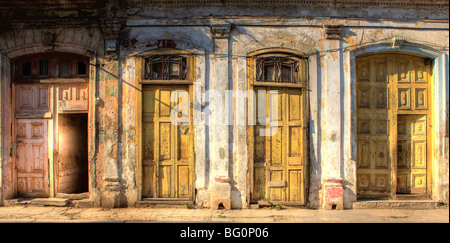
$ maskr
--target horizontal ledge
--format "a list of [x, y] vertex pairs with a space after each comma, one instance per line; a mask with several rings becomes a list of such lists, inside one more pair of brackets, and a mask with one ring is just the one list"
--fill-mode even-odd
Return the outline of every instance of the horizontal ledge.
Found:
[[[439, 30], [448, 31], [448, 20], [417, 20], [413, 22], [398, 23], [398, 21], [389, 19], [377, 19], [376, 23], [370, 19], [358, 18], [346, 18], [335, 20], [333, 23], [337, 25], [341, 25], [345, 28], [354, 28], [358, 29], [375, 28], [409, 29], [420, 30]], [[237, 27], [281, 27], [285, 28], [289, 27], [296, 28], [315, 28], [324, 29], [323, 25], [328, 23], [329, 19], [325, 18], [316, 18], [312, 20], [304, 18], [294, 17], [280, 17], [275, 19], [271, 19], [270, 23], [267, 22], [267, 17], [263, 16], [257, 16], [253, 17], [227, 18], [221, 18]], [[131, 19], [127, 21], [126, 28], [133, 28], [158, 27], [202, 27], [209, 28], [212, 20], [203, 18], [189, 19], [189, 20], [178, 18], [145, 18], [143, 19]]]
[[301, 202], [296, 202], [278, 201], [270, 201], [270, 203], [266, 200], [259, 200], [257, 203], [258, 205], [265, 206], [277, 205], [277, 204], [281, 205], [292, 206], [303, 206], [306, 204]]
[[143, 198], [139, 201], [137, 202], [140, 204], [161, 204], [172, 205], [176, 205], [193, 204], [194, 202], [194, 201], [189, 199], [183, 198], [176, 198], [172, 199], [166, 198]]
[[251, 86], [254, 86], [259, 87], [257, 86], [266, 87], [283, 87], [296, 88], [303, 89], [307, 87], [295, 84], [284, 84], [268, 83], [252, 83]]
[[143, 201], [189, 201], [189, 198], [148, 198], [146, 197], [141, 199]]
[[89, 109], [76, 109], [78, 110], [74, 109], [71, 110], [67, 109], [58, 109], [58, 114], [64, 114], [79, 113], [89, 113]]
[[191, 85], [194, 83], [192, 82], [176, 81], [141, 81], [138, 83], [142, 84], [146, 84], [163, 85]]
[[36, 114], [17, 114], [17, 112], [15, 118], [18, 119], [51, 119], [53, 117], [52, 114], [45, 113], [45, 114], [40, 113]]
[[33, 83], [87, 83], [89, 82], [89, 78], [49, 78], [47, 79], [25, 79], [21, 80], [24, 82], [16, 82], [19, 84], [32, 82]]

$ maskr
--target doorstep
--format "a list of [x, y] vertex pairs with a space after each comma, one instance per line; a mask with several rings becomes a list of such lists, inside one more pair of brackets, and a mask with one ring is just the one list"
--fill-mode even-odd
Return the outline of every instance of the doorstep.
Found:
[[353, 203], [353, 209], [437, 209], [442, 207], [441, 203], [431, 200], [360, 200]]
[[17, 205], [26, 206], [57, 206], [62, 207], [67, 206], [70, 200], [69, 199], [53, 198], [18, 198], [14, 199], [8, 199], [4, 200], [5, 202], [5, 206], [19, 206]]
[[193, 201], [188, 199], [170, 198], [144, 198], [137, 202], [135, 206], [138, 207], [147, 207], [176, 208], [190, 208], [194, 207], [194, 203]]
[[92, 207], [93, 203], [89, 199], [85, 199], [77, 200], [66, 198], [16, 198], [14, 199], [5, 199], [4, 201], [4, 205], [7, 206], [44, 206], [67, 207], [72, 207], [85, 208]]

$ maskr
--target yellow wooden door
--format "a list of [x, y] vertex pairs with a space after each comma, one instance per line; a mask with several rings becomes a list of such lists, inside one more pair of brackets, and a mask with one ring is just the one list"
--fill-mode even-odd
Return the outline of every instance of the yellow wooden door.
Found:
[[255, 201], [263, 200], [273, 202], [288, 202], [302, 204], [304, 203], [304, 168], [306, 151], [304, 130], [305, 126], [305, 120], [303, 117], [303, 98], [301, 89], [275, 88], [263, 87], [255, 88], [257, 109], [256, 114], [258, 118], [269, 117], [266, 121], [260, 119], [254, 127], [254, 180], [252, 200]]
[[[432, 90], [431, 81], [431, 63], [428, 59], [410, 55], [400, 54], [378, 54], [358, 58], [356, 62], [356, 70], [357, 148], [357, 188], [359, 197], [383, 197], [387, 196], [394, 197], [396, 192], [402, 193], [423, 192], [427, 191], [427, 186], [430, 182], [430, 176], [426, 166], [429, 162], [429, 143], [427, 133], [429, 134], [432, 114], [432, 108], [430, 100]], [[415, 170], [409, 164], [415, 155], [420, 155], [423, 168]], [[422, 126], [424, 134], [418, 135], [408, 131], [415, 126], [416, 122]], [[411, 185], [415, 180], [424, 182], [423, 187], [413, 189]], [[411, 118], [411, 114], [417, 117]], [[418, 147], [411, 147], [407, 144]]]
[[398, 172], [397, 181], [397, 193], [411, 193], [422, 194], [426, 193], [427, 185], [427, 121], [425, 115], [400, 115], [398, 121], [398, 155], [397, 174]]
[[389, 193], [390, 173], [390, 151], [389, 136], [390, 132], [389, 127], [389, 109], [391, 105], [389, 102], [389, 92], [391, 88], [388, 75], [389, 70], [388, 57], [384, 55], [380, 55], [372, 58], [361, 58], [357, 64], [357, 155], [358, 177], [358, 193], [363, 194], [370, 194], [374, 193], [387, 195]]
[[143, 197], [156, 198], [190, 198], [192, 189], [191, 177], [192, 169], [192, 130], [189, 124], [190, 120], [191, 109], [188, 86], [172, 86], [164, 85], [158, 86], [150, 85], [143, 88], [143, 130], [142, 138], [143, 158], [142, 164], [143, 178]]

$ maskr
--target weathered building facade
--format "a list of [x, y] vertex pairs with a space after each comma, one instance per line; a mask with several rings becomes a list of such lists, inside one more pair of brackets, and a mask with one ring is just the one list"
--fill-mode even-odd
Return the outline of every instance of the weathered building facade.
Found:
[[25, 197], [48, 198], [73, 198], [80, 195], [86, 205], [96, 207], [131, 207], [155, 204], [189, 204], [209, 208], [246, 208], [253, 204], [273, 204], [302, 205], [312, 208], [352, 208], [353, 203], [363, 199], [425, 199], [448, 204], [448, 108], [449, 92], [448, 81], [449, 27], [448, 0], [420, 1], [405, 0], [313, 1], [236, 1], [194, 0], [190, 1], [62, 0], [36, 1], [0, 1], [1, 156], [0, 205], [11, 199]]

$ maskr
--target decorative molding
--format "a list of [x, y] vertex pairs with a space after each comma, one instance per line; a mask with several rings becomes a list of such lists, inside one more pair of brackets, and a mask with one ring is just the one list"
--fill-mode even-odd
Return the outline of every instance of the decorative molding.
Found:
[[176, 48], [177, 44], [176, 41], [172, 40], [158, 40], [156, 45], [157, 45], [158, 48]]
[[[422, 42], [412, 39], [408, 39], [401, 37], [393, 37], [376, 42], [365, 44], [351, 50], [354, 56], [358, 56], [362, 55], [378, 53], [394, 52], [396, 53], [400, 52], [417, 55], [431, 59], [435, 59], [443, 54], [445, 47], [437, 44], [430, 45], [430, 43]], [[396, 49], [393, 49], [395, 45]]]
[[41, 7], [49, 8], [68, 9], [77, 8], [90, 9], [94, 8], [97, 4], [98, 0], [61, 0], [57, 1], [53, 0], [41, 0], [37, 2], [39, 3], [34, 3], [30, 5], [30, 1], [28, 0], [0, 0], [0, 8], [4, 7], [11, 8], [20, 8], [24, 7], [31, 8], [43, 8]]
[[212, 24], [211, 27], [211, 31], [213, 38], [218, 38], [216, 39], [223, 38], [229, 38], [230, 36], [231, 28], [231, 24]]
[[171, 6], [177, 5], [178, 6], [222, 6], [226, 5], [233, 6], [247, 6], [251, 5], [272, 6], [320, 6], [351, 7], [370, 7], [393, 8], [448, 8], [450, 2], [446, 0], [429, 1], [423, 0], [412, 1], [410, 0], [380, 0], [376, 1], [370, 0], [360, 0], [356, 1], [348, 0], [336, 0], [332, 1], [318, 0], [250, 0], [246, 1], [242, 0], [124, 0], [128, 5], [133, 6]]
[[56, 34], [52, 32], [43, 32], [41, 36], [42, 42], [45, 48], [48, 49], [52, 49], [54, 47], [54, 43], [56, 39]]
[[343, 26], [341, 25], [324, 25], [325, 33], [324, 39], [329, 40], [337, 40], [342, 38], [343, 34]]
[[394, 49], [398, 49], [402, 48], [402, 46], [405, 42], [406, 40], [403, 38], [397, 37], [393, 37], [392, 40], [392, 48]]

